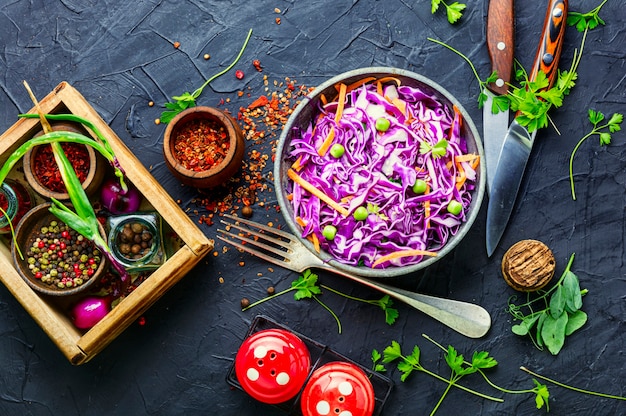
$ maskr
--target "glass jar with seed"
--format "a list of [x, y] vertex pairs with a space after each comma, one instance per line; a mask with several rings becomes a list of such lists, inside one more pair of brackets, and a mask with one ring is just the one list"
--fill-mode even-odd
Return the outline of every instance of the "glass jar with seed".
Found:
[[126, 268], [129, 273], [158, 268], [165, 260], [161, 237], [161, 220], [157, 213], [140, 213], [125, 215], [112, 216], [108, 219], [109, 235], [109, 245], [113, 254]]

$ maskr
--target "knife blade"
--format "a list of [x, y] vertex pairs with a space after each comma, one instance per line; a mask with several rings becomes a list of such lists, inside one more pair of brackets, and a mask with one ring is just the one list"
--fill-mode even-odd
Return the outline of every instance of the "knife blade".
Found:
[[[488, 256], [492, 255], [505, 230], [514, 205], [536, 134], [536, 129], [531, 133], [517, 121], [517, 114], [506, 135], [492, 184], [492, 190], [487, 209], [487, 220], [486, 245]], [[556, 79], [559, 60], [562, 48], [567, 12], [567, 0], [550, 0], [544, 22], [541, 38], [529, 79], [533, 81], [541, 70], [548, 77], [550, 89]]]
[[507, 94], [512, 73], [514, 54], [514, 0], [490, 0], [488, 8], [486, 38], [486, 42], [491, 63], [491, 73], [495, 72], [499, 75], [496, 81], [487, 85], [483, 92], [487, 98], [483, 106], [483, 137], [485, 153], [485, 160], [487, 175], [487, 190], [490, 194], [499, 156], [509, 124], [509, 110], [494, 112], [494, 96]]

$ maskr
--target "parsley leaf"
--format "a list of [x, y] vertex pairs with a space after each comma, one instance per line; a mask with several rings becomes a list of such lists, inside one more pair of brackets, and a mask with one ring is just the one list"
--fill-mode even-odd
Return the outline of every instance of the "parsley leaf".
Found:
[[588, 119], [593, 126], [590, 132], [589, 132], [580, 139], [574, 148], [570, 156], [569, 167], [569, 174], [572, 199], [576, 200], [575, 188], [574, 187], [573, 162], [576, 153], [583, 143], [590, 137], [594, 135], [599, 135], [600, 146], [610, 145], [612, 138], [611, 134], [621, 130], [621, 125], [623, 121], [623, 114], [619, 113], [614, 113], [606, 124], [600, 124], [606, 119], [604, 113], [592, 109], [588, 109]]
[[432, 145], [425, 141], [420, 142], [420, 154], [426, 154], [430, 152], [435, 159], [441, 157], [445, 155], [447, 151], [448, 141], [444, 139], [442, 139], [433, 145]]
[[295, 289], [294, 300], [300, 300], [306, 298], [311, 298], [315, 295], [321, 294], [321, 289], [317, 284], [318, 276], [310, 271], [308, 268], [299, 278], [292, 282], [291, 289]]
[[463, 12], [466, 8], [466, 4], [455, 2], [449, 5], [442, 0], [431, 0], [431, 13], [433, 14], [437, 12], [439, 8], [439, 6], [443, 4], [446, 9], [446, 13], [448, 22], [452, 24], [456, 23], [462, 16]]

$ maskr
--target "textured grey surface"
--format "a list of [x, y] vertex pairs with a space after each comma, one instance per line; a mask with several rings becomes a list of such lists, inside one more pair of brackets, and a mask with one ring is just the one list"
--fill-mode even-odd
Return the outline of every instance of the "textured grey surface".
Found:
[[[595, 137], [580, 148], [575, 163], [578, 201], [570, 198], [567, 166], [571, 149], [589, 127], [585, 114], [590, 106], [609, 114], [625, 110], [625, 13], [620, 1], [610, 0], [600, 14], [608, 24], [589, 33], [577, 84], [563, 108], [550, 114], [562, 135], [550, 128], [539, 132], [510, 224], [492, 259], [485, 256], [485, 205], [471, 233], [457, 249], [428, 270], [390, 282], [409, 289], [479, 303], [491, 312], [494, 326], [485, 338], [472, 340], [456, 334], [418, 312], [398, 303], [400, 318], [394, 326], [386, 325], [380, 310], [326, 293], [321, 298], [340, 316], [344, 331], [338, 335], [334, 321], [317, 303], [285, 296], [246, 312], [240, 312], [239, 299], [264, 297], [267, 286], [286, 288], [298, 275], [266, 264], [232, 250], [213, 258], [211, 254], [147, 312], [145, 326], [133, 325], [88, 364], [73, 368], [4, 286], [0, 289], [0, 415], [275, 415], [277, 409], [257, 403], [225, 382], [226, 374], [251, 320], [260, 312], [368, 366], [372, 348], [381, 349], [396, 339], [408, 349], [419, 344], [424, 365], [446, 376], [446, 366], [439, 351], [420, 336], [423, 332], [469, 356], [475, 350], [488, 350], [500, 363], [490, 374], [495, 383], [511, 389], [532, 388], [531, 378], [517, 368], [522, 365], [581, 388], [625, 395], [624, 369], [626, 298], [625, 234], [626, 178], [626, 139], [623, 132], [615, 134], [612, 145], [600, 148]], [[76, 87], [183, 207], [195, 209], [196, 190], [181, 187], [166, 168], [161, 153], [163, 126], [153, 124], [167, 98], [196, 88], [208, 77], [229, 64], [250, 28], [255, 31], [239, 66], [247, 75], [241, 82], [230, 73], [211, 84], [197, 103], [218, 106], [221, 99], [232, 101], [221, 106], [234, 112], [264, 92], [262, 77], [280, 81], [289, 76], [310, 87], [345, 70], [368, 66], [396, 66], [431, 77], [458, 97], [481, 130], [481, 112], [476, 105], [478, 86], [467, 64], [447, 50], [428, 41], [427, 36], [444, 40], [470, 57], [484, 78], [489, 70], [484, 31], [487, 2], [470, 2], [461, 22], [451, 27], [441, 13], [431, 15], [429, 2], [385, 1], [154, 1], [1, 0], [0, 5], [0, 131], [14, 124], [17, 114], [32, 107], [21, 83], [24, 79], [42, 97], [64, 79]], [[506, 248], [525, 237], [542, 240], [554, 251], [559, 275], [572, 252], [576, 253], [573, 269], [588, 292], [583, 307], [590, 321], [568, 341], [557, 358], [510, 333], [511, 319], [505, 309], [507, 298], [514, 294], [499, 275], [499, 262]], [[446, 385], [417, 373], [401, 384], [397, 371], [389, 372], [395, 386], [383, 415], [429, 414]], [[437, 414], [523, 415], [540, 414], [531, 395], [498, 395], [506, 401], [496, 404], [452, 389]], [[551, 415], [625, 415], [625, 402], [589, 397], [551, 385]], [[516, 2], [516, 57], [528, 68], [533, 58], [544, 12], [543, 2]], [[379, 294], [331, 275], [321, 274], [320, 282], [358, 296], [375, 299]], [[582, 35], [568, 27], [561, 67], [568, 67]], [[269, 210], [256, 209], [254, 220], [281, 223], [271, 192], [265, 193]], [[586, 12], [600, 1], [572, 1], [569, 9]], [[467, 378], [468, 387], [490, 391], [480, 378]], [[263, 63], [264, 73], [255, 72], [250, 63], [256, 57]], [[201, 225], [203, 232], [214, 239], [217, 226]], [[235, 93], [249, 87], [252, 98]]]

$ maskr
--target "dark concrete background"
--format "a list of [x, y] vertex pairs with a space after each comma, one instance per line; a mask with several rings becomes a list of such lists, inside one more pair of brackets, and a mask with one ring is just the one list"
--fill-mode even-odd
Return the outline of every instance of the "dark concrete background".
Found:
[[[479, 303], [492, 313], [493, 327], [482, 340], [467, 339], [403, 304], [397, 304], [401, 316], [392, 327], [385, 324], [381, 310], [324, 292], [322, 299], [340, 316], [344, 333], [338, 334], [332, 317], [314, 301], [294, 301], [290, 294], [241, 313], [240, 298], [262, 298], [268, 285], [286, 289], [298, 274], [274, 267], [234, 250], [222, 253], [222, 243], [216, 242], [217, 257], [210, 255], [145, 314], [146, 325], [133, 325], [89, 363], [72, 367], [4, 286], [0, 290], [0, 415], [275, 415], [276, 409], [256, 402], [225, 382], [227, 371], [253, 317], [260, 312], [369, 367], [372, 348], [382, 349], [395, 339], [408, 349], [420, 345], [423, 365], [448, 377], [447, 367], [439, 350], [421, 337], [422, 332], [470, 357], [474, 350], [487, 350], [500, 364], [488, 373], [494, 382], [509, 389], [532, 388], [532, 378], [519, 370], [521, 364], [569, 385], [625, 396], [624, 368], [626, 299], [625, 236], [626, 143], [624, 132], [616, 133], [610, 146], [600, 147], [596, 137], [581, 146], [575, 162], [577, 201], [570, 199], [567, 161], [575, 144], [590, 127], [585, 115], [590, 107], [608, 114], [625, 111], [625, 15], [621, 2], [612, 0], [601, 11], [606, 25], [589, 33], [577, 84], [563, 107], [550, 114], [562, 135], [549, 128], [539, 132], [510, 225], [492, 259], [487, 257], [484, 249], [486, 202], [472, 231], [454, 252], [423, 272], [393, 280], [392, 284], [434, 295]], [[166, 168], [161, 151], [164, 126], [153, 123], [170, 96], [193, 90], [232, 61], [250, 27], [255, 31], [238, 67], [247, 75], [239, 82], [232, 72], [211, 83], [197, 104], [217, 106], [222, 99], [231, 101], [221, 106], [235, 113], [264, 92], [263, 74], [272, 82], [289, 76], [310, 87], [344, 71], [365, 66], [395, 66], [431, 77], [455, 95], [482, 129], [482, 111], [477, 108], [478, 85], [465, 61], [426, 38], [442, 39], [470, 57], [483, 78], [490, 72], [485, 41], [486, 2], [469, 2], [464, 18], [454, 26], [447, 22], [442, 11], [432, 16], [429, 2], [385, 1], [231, 1], [1, 0], [0, 11], [0, 132], [8, 129], [31, 104], [21, 84], [25, 79], [41, 98], [64, 79], [78, 89], [167, 190], [193, 215], [197, 190], [181, 187]], [[507, 247], [524, 238], [542, 239], [554, 251], [559, 276], [572, 252], [577, 254], [572, 268], [589, 292], [583, 303], [590, 322], [567, 340], [563, 351], [555, 357], [510, 332], [511, 318], [504, 308], [513, 292], [500, 277], [500, 260]], [[505, 398], [504, 404], [492, 403], [453, 388], [437, 414], [527, 415], [544, 413], [535, 409], [533, 396], [496, 393], [476, 375], [463, 381], [469, 387]], [[383, 415], [429, 414], [446, 385], [419, 373], [402, 383], [396, 370], [387, 372], [396, 383]], [[625, 402], [586, 396], [549, 384], [551, 415], [625, 415]], [[516, 2], [516, 58], [528, 68], [534, 56], [546, 2]], [[359, 297], [378, 298], [380, 294], [323, 272], [320, 282]], [[262, 194], [266, 208], [255, 207], [255, 221], [281, 223], [275, 200], [270, 190]], [[561, 68], [568, 68], [582, 35], [567, 28]], [[600, 1], [571, 1], [570, 10], [587, 12]], [[202, 225], [201, 229], [213, 239], [218, 225]], [[260, 59], [265, 70], [260, 74], [251, 66], [252, 59]], [[270, 149], [270, 141], [248, 144], [248, 148]], [[251, 92], [239, 99], [237, 91]]]

